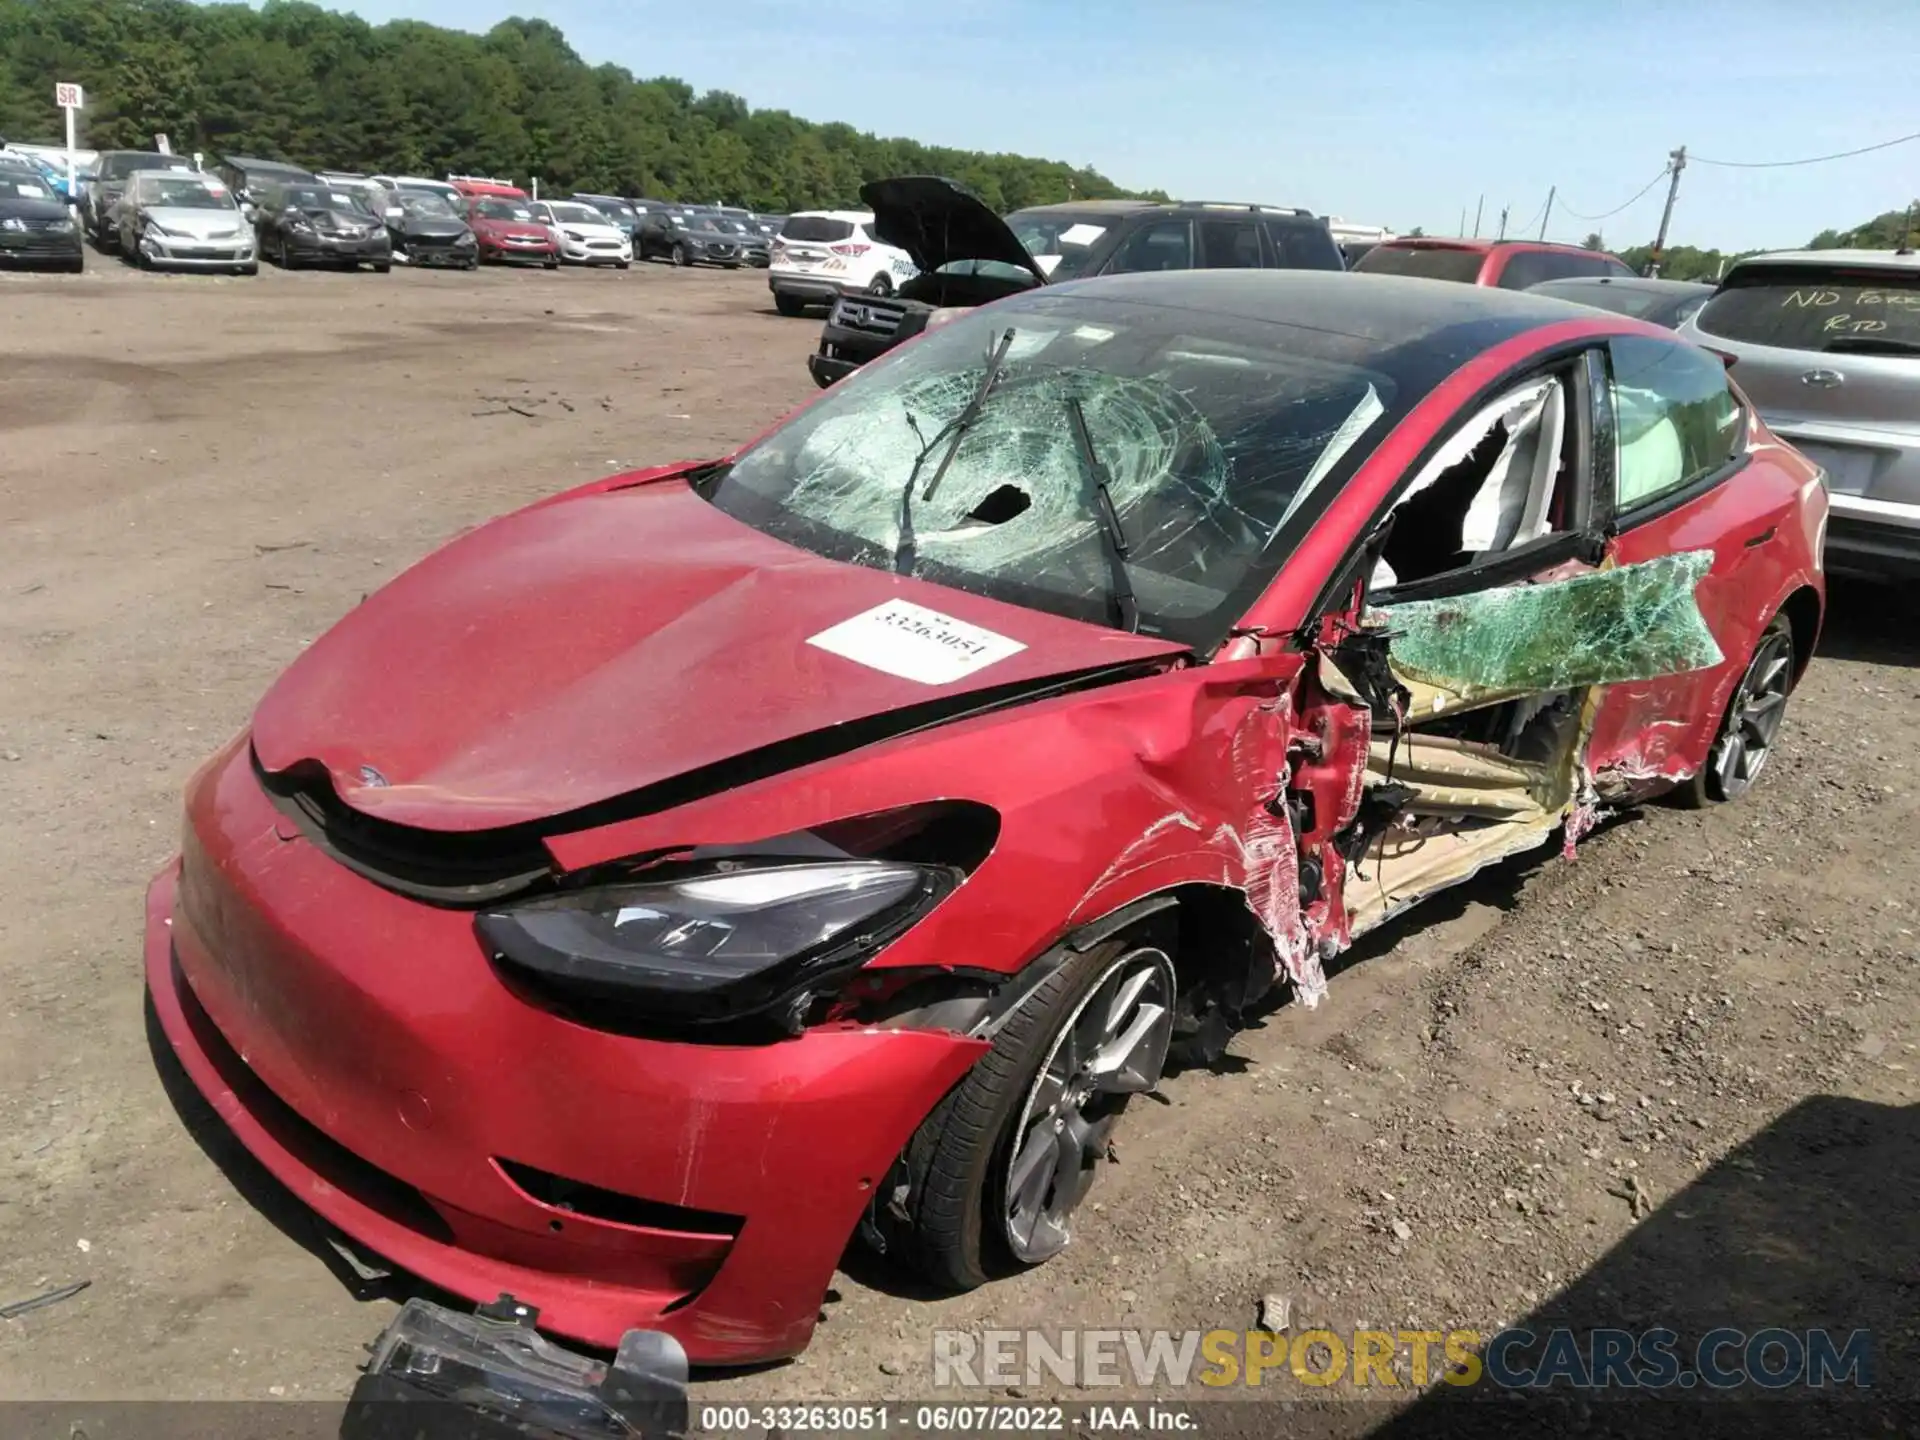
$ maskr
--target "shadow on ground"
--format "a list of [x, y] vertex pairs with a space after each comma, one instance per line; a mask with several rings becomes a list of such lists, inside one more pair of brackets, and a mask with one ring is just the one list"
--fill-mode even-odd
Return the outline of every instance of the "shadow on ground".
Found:
[[[1896, 1107], [1817, 1096], [1785, 1114], [1682, 1191], [1664, 1199], [1627, 1237], [1576, 1281], [1516, 1324], [1539, 1339], [1509, 1352], [1516, 1369], [1539, 1363], [1555, 1329], [1572, 1331], [1575, 1351], [1591, 1356], [1595, 1331], [1675, 1331], [1676, 1380], [1658, 1391], [1598, 1390], [1577, 1398], [1567, 1383], [1546, 1392], [1501, 1394], [1485, 1380], [1472, 1388], [1439, 1388], [1370, 1433], [1372, 1440], [1413, 1440], [1452, 1435], [1815, 1436], [1914, 1435], [1920, 1429], [1920, 1106]], [[1854, 1375], [1811, 1388], [1785, 1339], [1759, 1347], [1729, 1335], [1709, 1360], [1737, 1370], [1755, 1350], [1787, 1380], [1774, 1390], [1750, 1383], [1715, 1390], [1699, 1353], [1703, 1339], [1719, 1329], [1750, 1337], [1771, 1329], [1799, 1337], [1824, 1330], [1836, 1352], [1864, 1360]], [[1847, 1354], [1849, 1338], [1867, 1331], [1865, 1345]]]
[[1920, 598], [1910, 588], [1835, 577], [1829, 583], [1828, 603], [1816, 658], [1920, 668]]

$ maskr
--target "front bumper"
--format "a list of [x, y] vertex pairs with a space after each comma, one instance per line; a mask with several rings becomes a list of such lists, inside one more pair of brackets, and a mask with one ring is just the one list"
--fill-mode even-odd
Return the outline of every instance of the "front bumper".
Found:
[[830, 356], [816, 351], [808, 356], [807, 365], [810, 374], [820, 388], [827, 388], [861, 367], [855, 362]]
[[196, 269], [228, 269], [258, 263], [255, 239], [250, 233], [239, 238], [214, 240], [170, 236], [160, 237], [149, 233], [140, 235], [136, 243], [140, 252], [152, 266], [163, 268]]
[[561, 247], [562, 258], [570, 263], [591, 265], [596, 264], [625, 264], [631, 262], [632, 254], [630, 247], [623, 245], [617, 246], [587, 242], [564, 241]]
[[30, 266], [45, 265], [68, 266], [84, 260], [83, 238], [77, 226], [73, 231], [63, 234], [30, 231], [23, 234], [14, 232], [0, 233], [0, 266]]
[[461, 268], [476, 263], [479, 253], [477, 244], [460, 245], [436, 239], [415, 238], [392, 248], [394, 263], [404, 263], [419, 268]]
[[508, 262], [527, 262], [545, 264], [558, 261], [561, 255], [551, 242], [514, 243], [497, 241], [493, 242], [482, 242], [480, 248], [481, 258], [491, 261]]
[[[289, 829], [261, 791], [244, 744], [233, 745], [194, 780], [183, 857], [163, 869], [148, 893], [144, 968], [158, 1018], [185, 1070], [246, 1147], [303, 1201], [359, 1244], [444, 1289], [479, 1302], [506, 1292], [541, 1308], [543, 1329], [608, 1348], [632, 1327], [667, 1331], [702, 1365], [787, 1357], [805, 1347], [834, 1268], [882, 1177], [921, 1120], [987, 1047], [952, 1033], [822, 1028], [777, 1045], [729, 1046], [628, 1038], [574, 1025], [520, 997], [485, 960], [466, 913], [420, 905], [353, 875]], [[554, 1205], [524, 1187], [530, 1172], [592, 1187]]]
[[391, 242], [384, 232], [369, 238], [342, 238], [294, 232], [288, 236], [288, 250], [298, 258], [313, 262], [357, 265], [363, 263], [382, 264], [391, 263]]

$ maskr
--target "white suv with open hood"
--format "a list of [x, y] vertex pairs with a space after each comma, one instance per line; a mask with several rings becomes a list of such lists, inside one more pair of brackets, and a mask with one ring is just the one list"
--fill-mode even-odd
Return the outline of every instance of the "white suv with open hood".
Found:
[[888, 295], [918, 272], [906, 251], [881, 243], [873, 233], [874, 215], [860, 211], [812, 211], [790, 214], [770, 247], [769, 283], [779, 313], [799, 316], [808, 305], [830, 305], [840, 295], [861, 293]]

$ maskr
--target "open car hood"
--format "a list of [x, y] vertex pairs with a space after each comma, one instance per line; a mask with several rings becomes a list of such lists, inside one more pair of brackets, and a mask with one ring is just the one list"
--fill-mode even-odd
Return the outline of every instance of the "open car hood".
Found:
[[946, 264], [963, 261], [996, 261], [1027, 270], [1043, 284], [1048, 278], [1002, 220], [982, 200], [954, 182], [940, 177], [907, 176], [869, 182], [860, 188], [861, 200], [875, 216], [874, 233], [881, 241], [906, 252], [922, 272], [931, 273]]
[[353, 610], [294, 661], [259, 704], [252, 727], [256, 755], [269, 774], [316, 761], [345, 805], [387, 820], [434, 830], [471, 831], [552, 818], [686, 776], [723, 787], [752, 777], [740, 757], [786, 769], [967, 707], [971, 696], [1043, 685], [1052, 678], [1183, 654], [1183, 647], [820, 557], [763, 534], [713, 508], [678, 479], [574, 496], [504, 516], [432, 554]]

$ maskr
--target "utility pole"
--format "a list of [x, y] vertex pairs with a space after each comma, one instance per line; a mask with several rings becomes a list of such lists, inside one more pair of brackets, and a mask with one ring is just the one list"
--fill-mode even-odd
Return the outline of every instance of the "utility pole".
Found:
[[1504, 241], [1506, 233], [1510, 206], [1503, 206], [1500, 215], [1498, 240]]
[[1474, 237], [1479, 238], [1481, 231], [1481, 224], [1484, 205], [1484, 194], [1482, 194], [1476, 206], [1473, 231]]
[[1675, 203], [1680, 175], [1686, 164], [1686, 147], [1683, 145], [1670, 153], [1669, 188], [1658, 232], [1648, 260], [1646, 274], [1651, 278], [1659, 275], [1664, 253], [1664, 248]]
[[1545, 241], [1551, 213], [1557, 194], [1557, 186], [1550, 186], [1550, 190], [1541, 222], [1538, 237], [1541, 242]]

